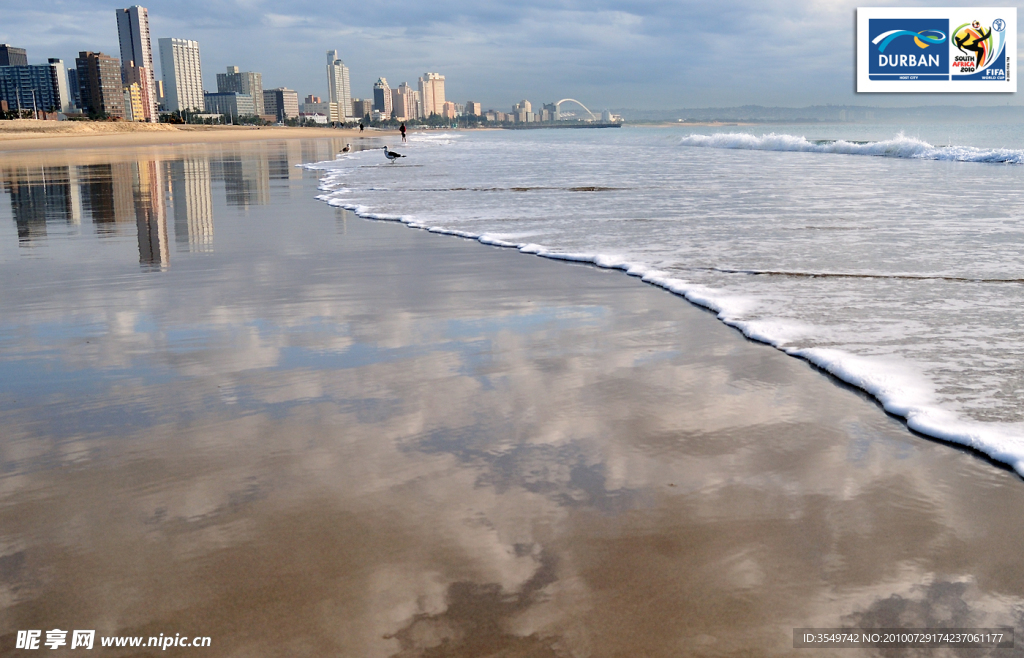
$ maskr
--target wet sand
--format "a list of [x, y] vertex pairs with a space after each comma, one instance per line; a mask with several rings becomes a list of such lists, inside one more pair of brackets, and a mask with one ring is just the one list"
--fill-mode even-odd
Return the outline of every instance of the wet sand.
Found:
[[[367, 221], [314, 200], [316, 176], [292, 165], [334, 153], [339, 144], [314, 140], [119, 150], [116, 158], [83, 150], [4, 158], [0, 224], [0, 655], [13, 655], [18, 629], [96, 629], [98, 635], [209, 635], [210, 649], [168, 649], [168, 653], [219, 656], [805, 656], [916, 655], [792, 648], [794, 627], [1022, 626], [1024, 485], [1016, 475], [962, 450], [914, 435], [870, 400], [795, 359], [748, 340], [682, 299], [617, 272], [555, 262], [393, 224]], [[103, 656], [155, 654], [105, 648]]]

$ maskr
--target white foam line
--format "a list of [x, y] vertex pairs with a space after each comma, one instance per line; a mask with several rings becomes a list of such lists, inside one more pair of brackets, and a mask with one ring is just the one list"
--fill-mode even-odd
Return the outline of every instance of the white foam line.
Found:
[[522, 253], [551, 259], [591, 264], [604, 269], [616, 269], [680, 296], [694, 304], [714, 312], [723, 323], [738, 330], [748, 339], [765, 344], [815, 365], [838, 379], [867, 393], [876, 399], [887, 412], [904, 419], [908, 427], [922, 434], [947, 442], [966, 446], [1011, 467], [1024, 478], [1024, 426], [1005, 424], [1018, 432], [961, 420], [954, 414], [935, 405], [932, 394], [921, 386], [921, 377], [914, 377], [907, 366], [895, 366], [891, 360], [871, 359], [832, 349], [787, 347], [786, 340], [771, 330], [772, 322], [739, 320], [748, 303], [742, 298], [729, 298], [710, 288], [669, 276], [665, 272], [612, 255], [559, 252], [535, 243], [519, 243], [475, 233], [419, 223], [415, 216], [374, 213], [370, 208], [328, 195], [317, 195], [317, 199], [326, 201], [330, 206], [346, 208], [364, 219], [395, 222], [434, 233], [474, 240], [488, 245], [516, 249]]
[[719, 133], [711, 135], [692, 134], [680, 139], [680, 145], [685, 146], [726, 149], [824, 153], [948, 161], [1014, 164], [1024, 164], [1024, 150], [1000, 148], [996, 149], [984, 149], [967, 146], [955, 146], [937, 147], [916, 138], [907, 137], [901, 133], [892, 139], [865, 143], [858, 143], [841, 140], [822, 143], [809, 141], [805, 137], [773, 133], [757, 136], [744, 133]]

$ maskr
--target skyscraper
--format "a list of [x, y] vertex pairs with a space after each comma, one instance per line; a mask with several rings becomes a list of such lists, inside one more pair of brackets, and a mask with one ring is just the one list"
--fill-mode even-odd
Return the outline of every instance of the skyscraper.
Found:
[[24, 66], [28, 65], [27, 54], [26, 49], [14, 47], [8, 44], [0, 44], [0, 66]]
[[349, 70], [342, 60], [338, 59], [336, 50], [327, 50], [328, 103], [337, 104], [339, 117], [329, 117], [333, 121], [344, 121], [352, 116], [352, 109]]
[[528, 100], [524, 99], [513, 106], [513, 112], [516, 118], [516, 121], [524, 123], [533, 121], [532, 105]]
[[263, 90], [262, 85], [262, 74], [257, 72], [241, 72], [237, 66], [229, 66], [226, 73], [217, 73], [217, 89], [219, 93], [235, 92], [251, 96], [255, 106], [255, 114], [260, 115], [264, 114]]
[[177, 112], [186, 110], [203, 111], [205, 106], [204, 102], [199, 45], [197, 41], [173, 38], [163, 38], [158, 40], [160, 52], [161, 65], [165, 88], [165, 105], [168, 111]]
[[393, 110], [393, 102], [390, 88], [385, 78], [381, 77], [374, 85], [374, 110], [381, 113], [385, 119], [390, 118]]
[[[155, 82], [152, 78], [152, 72], [144, 66], [132, 66], [125, 69], [122, 61], [122, 83], [126, 88], [133, 86], [138, 87], [141, 113], [137, 113], [129, 120], [154, 122], [158, 120], [158, 114], [155, 114], [150, 101], [155, 99], [155, 93], [151, 93], [155, 88]], [[129, 106], [126, 102], [126, 111]], [[154, 87], [148, 87], [152, 83]]]
[[353, 107], [352, 114], [357, 120], [361, 120], [372, 113], [372, 101], [368, 99], [353, 99], [352, 105]]
[[123, 88], [121, 81], [121, 68], [119, 60], [101, 53], [82, 51], [76, 60], [77, 74], [83, 109], [91, 114], [105, 114], [112, 117], [125, 117]]
[[209, 113], [228, 115], [233, 117], [257, 115], [254, 99], [251, 95], [234, 92], [204, 93], [205, 111]]
[[445, 101], [445, 77], [437, 73], [426, 72], [423, 77], [419, 78], [419, 88], [422, 98], [424, 115], [428, 117], [433, 114], [442, 115]]
[[77, 74], [77, 68], [68, 68], [67, 73], [69, 92], [70, 99], [76, 108], [82, 108], [82, 104]]
[[121, 58], [122, 80], [123, 84], [139, 83], [142, 89], [143, 105], [147, 121], [158, 122], [156, 90], [150, 34], [147, 9], [137, 5], [129, 8], [116, 10]]
[[267, 115], [273, 115], [277, 117], [277, 121], [282, 122], [292, 118], [297, 118], [299, 113], [297, 91], [282, 87], [277, 89], [264, 90], [263, 95], [264, 99], [265, 111]]
[[74, 108], [68, 89], [66, 74], [62, 60], [51, 58], [46, 65], [24, 65], [0, 67], [0, 100], [6, 101], [11, 110], [29, 110], [69, 112]]
[[145, 114], [140, 84], [133, 82], [124, 86], [123, 91], [125, 110], [125, 119], [129, 121], [141, 122], [145, 120]]
[[392, 90], [393, 108], [395, 114], [398, 119], [405, 120], [419, 118], [417, 112], [417, 104], [415, 100], [415, 91], [409, 86], [407, 82], [402, 82], [397, 89]]

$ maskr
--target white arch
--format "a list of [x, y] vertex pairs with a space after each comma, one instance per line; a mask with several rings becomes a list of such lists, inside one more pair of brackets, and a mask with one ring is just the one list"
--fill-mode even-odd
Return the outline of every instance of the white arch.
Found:
[[591, 112], [587, 107], [577, 100], [571, 98], [567, 98], [559, 101], [555, 104], [556, 108], [560, 110], [560, 105], [565, 102], [569, 102], [570, 101], [575, 103], [584, 109], [590, 116], [592, 120], [598, 120], [598, 116]]

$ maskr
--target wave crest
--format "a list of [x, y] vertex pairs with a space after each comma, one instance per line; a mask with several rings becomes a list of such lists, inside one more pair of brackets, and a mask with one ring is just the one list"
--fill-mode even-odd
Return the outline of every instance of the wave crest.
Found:
[[938, 147], [918, 139], [899, 134], [892, 139], [873, 142], [861, 142], [841, 140], [809, 140], [801, 136], [771, 133], [759, 136], [743, 133], [719, 133], [710, 135], [692, 134], [679, 140], [681, 146], [729, 149], [826, 153], [916, 159], [1015, 164], [1024, 164], [1024, 150], [1012, 149], [984, 149], [967, 146], [952, 146]]

